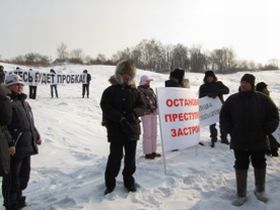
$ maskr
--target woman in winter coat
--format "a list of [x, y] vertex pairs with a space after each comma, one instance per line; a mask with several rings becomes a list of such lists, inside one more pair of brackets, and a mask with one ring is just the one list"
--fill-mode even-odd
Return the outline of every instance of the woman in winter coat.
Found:
[[142, 75], [140, 81], [140, 85], [139, 83], [138, 89], [141, 94], [142, 98], [145, 103], [145, 111], [144, 116], [141, 117], [143, 128], [143, 149], [145, 156], [146, 159], [153, 159], [156, 157], [160, 157], [161, 155], [157, 153], [156, 152], [157, 144], [156, 146], [157, 136], [157, 101], [156, 96], [153, 90], [150, 86], [150, 81], [153, 81], [146, 75]]
[[222, 127], [231, 137], [230, 147], [234, 150], [235, 162], [234, 166], [236, 177], [237, 195], [236, 199], [231, 203], [236, 206], [242, 206], [246, 201], [247, 174], [250, 162], [251, 161], [254, 168], [255, 182], [255, 194], [258, 200], [265, 202], [268, 202], [268, 197], [265, 192], [265, 186], [266, 164], [265, 154], [267, 150], [266, 136], [275, 131], [279, 123], [279, 116], [277, 108], [270, 98], [261, 93], [255, 91], [255, 77], [251, 74], [245, 74], [241, 79], [239, 92], [230, 96], [223, 105], [220, 114], [220, 123]]
[[8, 129], [12, 137], [12, 141], [9, 146], [15, 149], [15, 154], [11, 158], [11, 167], [10, 171], [9, 176], [5, 176], [2, 184], [2, 188], [6, 195], [9, 195], [4, 199], [4, 204], [7, 209], [20, 209], [26, 205], [25, 198], [26, 197], [22, 195], [22, 191], [27, 187], [30, 175], [31, 161], [31, 155], [34, 155], [38, 153], [37, 145], [41, 144], [40, 136], [36, 128], [35, 128], [33, 116], [30, 105], [26, 102], [27, 95], [23, 93], [23, 88], [24, 84], [22, 79], [18, 75], [12, 74], [7, 76], [6, 81], [6, 85], [11, 92], [9, 95], [11, 99], [12, 111], [12, 119], [9, 125], [8, 124]]
[[106, 122], [107, 136], [110, 143], [110, 152], [107, 163], [105, 174], [105, 181], [106, 189], [104, 193], [105, 194], [111, 193], [114, 189], [116, 184], [116, 178], [119, 172], [123, 155], [123, 149], [125, 154], [124, 167], [123, 172], [122, 170], [124, 185], [129, 192], [135, 192], [136, 190], [135, 181], [133, 175], [136, 169], [135, 159], [137, 142], [140, 134], [140, 123], [139, 116], [144, 115], [145, 105], [138, 90], [132, 85], [136, 74], [136, 68], [134, 62], [130, 60], [123, 60], [116, 65], [115, 77], [117, 84], [110, 86], [104, 90], [100, 103], [103, 113], [104, 121]]
[[[199, 89], [199, 98], [201, 98], [207, 96], [213, 98], [219, 97], [219, 98], [222, 103], [224, 102], [223, 95], [229, 93], [229, 88], [226, 86], [220, 81], [219, 82], [217, 78], [213, 71], [206, 71], [205, 74], [203, 81], [205, 83], [201, 85]], [[211, 147], [215, 147], [215, 142], [217, 142], [217, 135], [218, 133], [216, 128], [216, 124], [209, 125], [211, 142]], [[221, 137], [221, 142], [227, 144], [229, 144], [227, 137], [227, 133], [224, 130], [220, 129]]]

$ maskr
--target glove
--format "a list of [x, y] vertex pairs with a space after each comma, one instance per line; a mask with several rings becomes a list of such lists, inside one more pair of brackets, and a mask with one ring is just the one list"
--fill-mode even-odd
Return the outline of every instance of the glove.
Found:
[[131, 138], [133, 134], [133, 128], [129, 122], [128, 122], [126, 118], [122, 118], [120, 122], [122, 131], [124, 132], [127, 138]]

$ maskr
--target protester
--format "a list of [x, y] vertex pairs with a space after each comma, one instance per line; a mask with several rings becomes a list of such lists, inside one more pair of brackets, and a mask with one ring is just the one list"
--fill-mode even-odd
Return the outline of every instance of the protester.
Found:
[[140, 83], [139, 84], [138, 89], [141, 94], [143, 100], [145, 104], [145, 110], [144, 114], [141, 118], [143, 127], [143, 151], [146, 159], [153, 159], [156, 157], [162, 156], [158, 153], [156, 153], [157, 143], [157, 101], [156, 96], [153, 90], [150, 86], [150, 81], [154, 80], [150, 78], [146, 75], [142, 75], [140, 79]]
[[5, 77], [4, 67], [1, 65], [0, 66], [0, 84], [4, 83]]
[[30, 175], [31, 161], [31, 155], [34, 155], [38, 153], [38, 149], [37, 145], [40, 145], [42, 141], [41, 142], [40, 136], [34, 124], [34, 120], [31, 108], [27, 101], [26, 102], [27, 95], [23, 93], [23, 89], [24, 83], [21, 77], [15, 74], [11, 74], [7, 76], [5, 81], [6, 85], [11, 92], [9, 95], [11, 99], [12, 110], [12, 118], [11, 122], [8, 126], [8, 129], [12, 137], [12, 142], [9, 146], [15, 147], [15, 154], [11, 158], [11, 167], [9, 176], [5, 176], [2, 184], [2, 188], [8, 202], [4, 201], [5, 204], [8, 204], [7, 209], [20, 209], [26, 205], [25, 196], [22, 195], [22, 191], [27, 187]]
[[[268, 136], [268, 140], [269, 146], [267, 154], [273, 156], [273, 157], [277, 157], [279, 156], [278, 151], [279, 146], [280, 146], [279, 144], [273, 136], [274, 135], [269, 134]], [[270, 96], [270, 92], [267, 87], [267, 84], [263, 82], [258, 82], [260, 83], [257, 83], [256, 87], [256, 91], [262, 92], [263, 93], [269, 97]]]
[[[15, 151], [15, 147], [11, 146], [11, 147], [8, 146], [12, 144], [12, 139], [10, 134], [7, 128], [7, 126], [10, 122], [12, 118], [12, 108], [11, 103], [7, 95], [10, 91], [3, 85], [5, 84], [0, 84], [0, 176], [8, 178], [10, 169], [10, 155], [14, 155]], [[4, 191], [2, 191], [3, 196], [4, 200], [4, 204], [7, 208], [6, 209], [10, 208], [9, 207], [9, 203], [8, 194]]]
[[[213, 98], [214, 98], [218, 97], [222, 103], [224, 102], [223, 95], [229, 93], [229, 88], [222, 83], [222, 82], [218, 80], [214, 72], [209, 70], [205, 72], [205, 75], [203, 80], [204, 84], [201, 85], [199, 89], [199, 98], [201, 98], [207, 96]], [[216, 124], [215, 123], [211, 125], [210, 124], [209, 129], [210, 129], [211, 147], [215, 147], [215, 142], [217, 142], [217, 138], [218, 132], [216, 128]], [[221, 143], [228, 144], [229, 144], [227, 137], [227, 133], [222, 129], [220, 129], [221, 139]]]
[[245, 74], [241, 79], [239, 92], [232, 95], [226, 100], [222, 107], [220, 114], [220, 123], [223, 129], [230, 134], [231, 138], [230, 147], [234, 150], [235, 162], [234, 166], [236, 175], [237, 195], [236, 199], [231, 203], [236, 206], [241, 206], [246, 202], [247, 174], [250, 161], [251, 161], [254, 168], [255, 184], [255, 194], [257, 199], [264, 202], [268, 202], [268, 197], [265, 192], [265, 186], [266, 164], [265, 153], [267, 149], [266, 136], [272, 133], [277, 128], [279, 121], [279, 116], [277, 108], [270, 98], [261, 93], [255, 91], [255, 77], [251, 74]]
[[91, 76], [86, 69], [82, 72], [85, 74], [86, 74], [86, 81], [87, 83], [82, 85], [82, 96], [84, 99], [85, 94], [87, 94], [87, 98], [89, 98], [89, 88], [90, 86]]
[[[50, 86], [51, 94], [51, 98], [55, 97], [54, 96], [54, 91], [55, 93], [56, 98], [58, 98], [57, 84], [51, 84]], [[50, 69], [50, 73], [55, 75], [56, 73], [54, 69]]]
[[11, 141], [11, 137], [7, 129], [7, 126], [10, 122], [12, 118], [12, 109], [9, 98], [8, 99], [7, 95], [10, 91], [3, 85], [5, 84], [0, 84], [0, 176], [3, 176], [8, 174], [10, 166], [9, 150], [9, 146], [8, 145]]
[[[29, 98], [32, 99], [36, 99], [37, 89], [37, 84], [35, 82], [31, 82], [29, 85]], [[31, 75], [32, 74], [34, 73], [32, 69], [29, 69]]]
[[169, 80], [166, 80], [165, 83], [165, 87], [184, 87], [184, 79], [185, 71], [181, 69], [176, 68], [176, 69], [170, 72]]
[[145, 105], [138, 90], [131, 86], [134, 80], [136, 72], [136, 68], [134, 62], [130, 60], [123, 60], [117, 64], [115, 75], [117, 83], [116, 85], [112, 85], [105, 89], [102, 96], [100, 104], [106, 124], [108, 140], [110, 143], [110, 152], [107, 163], [105, 174], [105, 181], [106, 189], [104, 193], [105, 194], [111, 193], [114, 189], [116, 184], [116, 178], [119, 172], [123, 155], [123, 148], [125, 153], [124, 164], [124, 168], [122, 172], [123, 176], [124, 185], [129, 192], [136, 192], [136, 187], [133, 175], [136, 170], [135, 158], [136, 152], [137, 140], [139, 139], [140, 131], [140, 123], [139, 116], [144, 114]]

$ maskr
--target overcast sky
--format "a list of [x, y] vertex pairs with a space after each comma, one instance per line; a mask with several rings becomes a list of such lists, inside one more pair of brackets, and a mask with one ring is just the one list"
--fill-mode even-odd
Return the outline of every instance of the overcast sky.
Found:
[[231, 47], [240, 59], [253, 60], [257, 62], [265, 62], [269, 59], [274, 58], [280, 59], [280, 16], [278, 0], [0, 0], [0, 55], [4, 58], [9, 58], [31, 52], [35, 52], [55, 58], [57, 48], [62, 42], [66, 44], [68, 51], [79, 48], [83, 50], [84, 54], [94, 57], [101, 53], [109, 57], [114, 53], [125, 48], [134, 46], [144, 39], [155, 39], [165, 44], [175, 44], [180, 43], [189, 47], [201, 45], [205, 51], [223, 47]]

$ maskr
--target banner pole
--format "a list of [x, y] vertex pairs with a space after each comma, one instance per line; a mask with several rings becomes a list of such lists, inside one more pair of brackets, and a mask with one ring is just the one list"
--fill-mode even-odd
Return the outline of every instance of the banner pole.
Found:
[[[164, 146], [162, 133], [164, 132], [162, 132], [161, 119], [160, 109], [158, 107], [159, 122], [160, 131], [161, 143], [162, 152], [163, 156], [162, 155], [163, 160], [163, 164], [164, 174], [167, 175], [166, 162], [166, 160]], [[158, 98], [158, 88], [156, 88], [156, 91], [157, 101], [159, 101]]]

